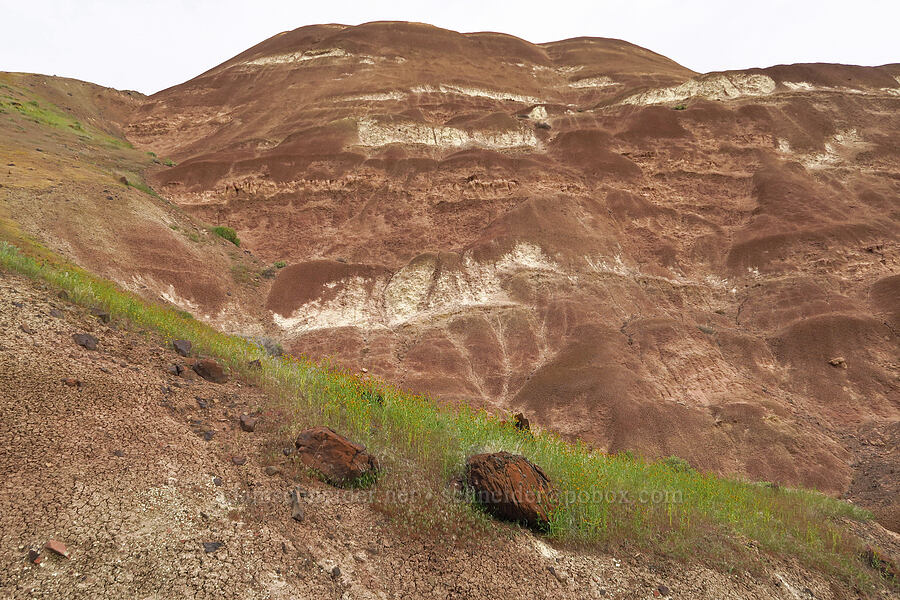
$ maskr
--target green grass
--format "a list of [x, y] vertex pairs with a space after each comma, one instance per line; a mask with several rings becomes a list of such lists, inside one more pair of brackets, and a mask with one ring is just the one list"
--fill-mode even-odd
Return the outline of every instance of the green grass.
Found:
[[234, 229], [229, 227], [223, 226], [217, 226], [211, 228], [212, 233], [219, 236], [237, 246], [240, 246], [240, 241]]
[[[102, 307], [115, 316], [168, 338], [190, 339], [198, 351], [218, 357], [235, 372], [264, 388], [287, 415], [283, 435], [290, 436], [309, 425], [328, 425], [367, 445], [379, 458], [385, 470], [375, 487], [374, 507], [390, 515], [399, 528], [436, 532], [497, 531], [492, 522], [477, 509], [447, 493], [447, 479], [462, 472], [466, 456], [477, 452], [505, 450], [521, 454], [543, 467], [559, 489], [561, 502], [545, 535], [558, 541], [616, 551], [645, 551], [672, 557], [698, 559], [722, 570], [753, 567], [756, 553], [795, 557], [808, 567], [836, 576], [862, 589], [874, 589], [878, 576], [860, 560], [862, 544], [841, 525], [841, 519], [866, 520], [872, 516], [858, 508], [815, 492], [730, 479], [696, 471], [679, 458], [650, 461], [630, 454], [606, 455], [548, 433], [526, 434], [485, 412], [464, 406], [450, 408], [375, 380], [314, 363], [302, 357], [270, 357], [259, 345], [215, 330], [174, 309], [143, 300], [73, 266], [46, 257], [40, 263], [5, 242], [0, 242], [0, 266], [64, 289], [80, 305]], [[252, 370], [247, 363], [258, 358], [261, 370]]]
[[26, 92], [4, 84], [3, 88], [9, 92], [0, 94], [0, 112], [16, 112], [26, 119], [38, 124], [73, 133], [83, 139], [100, 143], [104, 145], [118, 147], [131, 147], [131, 144], [124, 140], [117, 138], [99, 130], [87, 129], [78, 121], [50, 102], [34, 99]]

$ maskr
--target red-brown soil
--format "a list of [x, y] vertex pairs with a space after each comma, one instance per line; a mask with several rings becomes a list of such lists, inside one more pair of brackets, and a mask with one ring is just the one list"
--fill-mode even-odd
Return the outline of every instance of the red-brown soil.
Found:
[[[182, 222], [234, 226], [251, 257], [212, 240], [199, 247], [157, 224], [118, 226], [108, 252], [89, 251], [69, 229], [74, 213], [33, 212], [21, 218], [24, 228], [46, 239], [75, 239], [56, 248], [121, 282], [143, 275], [173, 288], [169, 300], [239, 334], [277, 336], [288, 350], [362, 369], [411, 390], [500, 411], [523, 411], [535, 425], [579, 437], [604, 450], [681, 456], [700, 469], [817, 488], [870, 506], [888, 527], [898, 527], [897, 424], [900, 419], [900, 299], [898, 250], [900, 178], [900, 66], [795, 65], [698, 75], [666, 58], [623, 41], [587, 37], [539, 45], [496, 33], [461, 34], [420, 24], [372, 23], [354, 27], [322, 24], [279, 34], [186, 83], [145, 98], [132, 97], [114, 119], [137, 146], [175, 160], [176, 166], [151, 165], [147, 177]], [[0, 189], [16, 212], [25, 211], [34, 195]], [[253, 274], [281, 259], [288, 263], [271, 284]], [[77, 188], [83, 206], [98, 206], [86, 189]], [[91, 208], [82, 227], [88, 232], [100, 209]], [[103, 209], [113, 219], [130, 213]], [[163, 240], [143, 250], [147, 238]]]

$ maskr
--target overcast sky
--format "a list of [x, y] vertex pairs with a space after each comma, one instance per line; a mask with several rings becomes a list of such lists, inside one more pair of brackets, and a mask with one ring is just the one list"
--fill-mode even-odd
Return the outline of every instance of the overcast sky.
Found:
[[692, 69], [703, 72], [798, 62], [838, 62], [871, 66], [900, 61], [900, 1], [896, 0], [794, 0], [649, 0], [576, 2], [567, 0], [519, 1], [466, 0], [462, 1], [393, 0], [377, 1], [320, 0], [315, 2], [279, 0], [55, 0], [0, 0], [0, 71], [24, 71], [73, 77], [112, 87], [150, 93], [183, 82], [278, 32], [316, 23], [356, 24], [376, 20], [405, 20], [426, 22], [458, 31], [501, 31], [538, 43], [580, 36], [617, 37], [657, 51]]

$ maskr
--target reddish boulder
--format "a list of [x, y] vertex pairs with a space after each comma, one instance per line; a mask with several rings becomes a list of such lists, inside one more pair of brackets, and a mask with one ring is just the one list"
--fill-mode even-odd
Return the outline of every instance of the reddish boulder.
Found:
[[216, 383], [223, 383], [227, 381], [228, 377], [223, 368], [217, 361], [210, 359], [203, 359], [196, 362], [193, 366], [193, 370], [201, 377], [206, 380]]
[[300, 433], [295, 442], [298, 454], [304, 465], [321, 473], [330, 484], [338, 486], [350, 485], [367, 476], [374, 476], [378, 470], [378, 463], [375, 457], [366, 452], [365, 447], [355, 443], [326, 427], [316, 427]]
[[557, 492], [547, 476], [541, 469], [522, 456], [504, 452], [473, 455], [466, 462], [466, 482], [475, 495], [475, 499], [491, 514], [498, 518], [523, 523], [533, 527], [543, 527], [549, 523], [551, 513], [557, 502]]

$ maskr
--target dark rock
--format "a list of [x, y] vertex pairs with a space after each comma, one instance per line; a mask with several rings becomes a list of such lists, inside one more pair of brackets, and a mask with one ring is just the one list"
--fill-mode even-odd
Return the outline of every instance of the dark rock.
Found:
[[92, 308], [89, 313], [104, 323], [108, 323], [111, 321], [111, 317], [110, 313], [99, 308]]
[[213, 480], [214, 485], [218, 487], [218, 486], [222, 486], [223, 482], [221, 478], [219, 477], [214, 477]]
[[530, 431], [530, 423], [528, 419], [521, 412], [514, 415], [514, 425], [516, 429], [523, 431]]
[[193, 369], [199, 376], [208, 381], [216, 383], [224, 383], [229, 379], [223, 368], [217, 361], [210, 359], [203, 359], [198, 361], [193, 365]]
[[114, 451], [113, 450], [113, 455], [117, 457], [123, 457], [125, 456], [125, 452], [123, 450], [119, 449], [118, 449]]
[[232, 463], [237, 466], [241, 466], [245, 464], [247, 460], [248, 459], [244, 456], [234, 456], [230, 459]]
[[561, 583], [565, 583], [567, 579], [566, 573], [556, 568], [552, 565], [547, 567], [549, 572]]
[[204, 409], [208, 408], [208, 400], [204, 399], [205, 398], [196, 397], [196, 401], [198, 405], [199, 408]]
[[186, 357], [190, 356], [191, 351], [192, 347], [192, 342], [188, 340], [174, 340], [172, 343], [173, 347], [177, 354], [181, 356]]
[[166, 366], [166, 372], [170, 375], [177, 376], [181, 373], [182, 369], [181, 365], [174, 364], [170, 364]]
[[660, 594], [664, 597], [666, 597], [670, 595], [670, 589], [665, 585], [659, 585], [657, 589]]
[[98, 344], [98, 339], [94, 336], [89, 334], [83, 333], [73, 334], [72, 338], [78, 345], [88, 350], [97, 350]]
[[475, 499], [491, 514], [498, 518], [523, 523], [533, 527], [545, 527], [549, 522], [551, 513], [557, 503], [557, 492], [547, 476], [541, 469], [522, 456], [504, 452], [469, 456], [466, 465], [466, 482], [475, 495]]
[[296, 521], [303, 522], [305, 518], [305, 512], [301, 500], [301, 496], [298, 489], [295, 489], [290, 492], [291, 504], [291, 517]]
[[215, 541], [213, 542], [201, 542], [205, 553], [212, 553], [216, 551], [223, 546], [222, 542]]
[[277, 466], [273, 465], [269, 465], [265, 467], [265, 471], [266, 475], [273, 476], [281, 473], [283, 471]]
[[316, 427], [300, 433], [295, 442], [298, 454], [304, 465], [317, 471], [330, 483], [337, 486], [353, 484], [364, 477], [374, 477], [378, 470], [378, 463], [375, 457], [366, 452], [365, 447], [349, 440], [326, 427]]
[[239, 420], [241, 429], [246, 432], [254, 432], [258, 422], [258, 418], [253, 416], [244, 414], [240, 416]]
[[60, 310], [56, 308], [51, 308], [49, 312], [49, 315], [55, 318], [64, 318], [64, 313]]
[[294, 448], [290, 447], [283, 447], [282, 452], [285, 456], [289, 456], [290, 455], [294, 452]]
[[28, 550], [27, 558], [28, 562], [35, 564], [39, 564], [41, 561], [41, 557], [40, 552], [32, 548]]
[[214, 438], [215, 432], [211, 430], [205, 430], [207, 431], [203, 431], [202, 436], [205, 442], [206, 441], [210, 441]]
[[13, 301], [12, 304], [14, 307], [19, 308], [23, 308], [24, 306], [23, 302]]
[[336, 579], [340, 577], [341, 573], [341, 569], [337, 565], [332, 568], [331, 573], [332, 577]]
[[262, 366], [260, 359], [255, 359], [248, 362], [248, 368], [252, 370], [259, 370], [263, 367]]
[[57, 293], [57, 297], [62, 300], [69, 300], [69, 297], [66, 291], [62, 290]]

